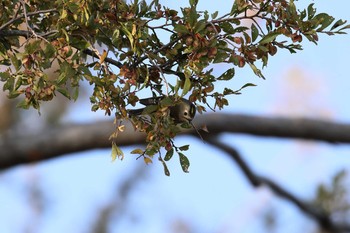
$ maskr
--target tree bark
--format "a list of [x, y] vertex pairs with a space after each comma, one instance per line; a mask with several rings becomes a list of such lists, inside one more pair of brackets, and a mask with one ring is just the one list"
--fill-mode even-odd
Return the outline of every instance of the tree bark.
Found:
[[[111, 146], [109, 139], [115, 128], [112, 122], [108, 121], [101, 121], [84, 124], [70, 124], [50, 127], [35, 133], [28, 132], [24, 133], [8, 131], [0, 135], [0, 170], [6, 169], [21, 164], [25, 164], [66, 155], [70, 153], [99, 148], [107, 148]], [[350, 143], [350, 124], [333, 123], [329, 121], [323, 120], [300, 118], [266, 117], [238, 114], [213, 113], [197, 116], [193, 123], [199, 128], [203, 125], [207, 126], [209, 133], [201, 131], [203, 138], [211, 137], [221, 133], [240, 133], [260, 136], [284, 138], [289, 138], [320, 141], [334, 143]], [[126, 123], [126, 130], [118, 135], [116, 142], [118, 146], [122, 146], [138, 144], [143, 144], [145, 139], [145, 134], [136, 132], [130, 124]], [[190, 134], [198, 137], [194, 129], [182, 132], [185, 134]]]

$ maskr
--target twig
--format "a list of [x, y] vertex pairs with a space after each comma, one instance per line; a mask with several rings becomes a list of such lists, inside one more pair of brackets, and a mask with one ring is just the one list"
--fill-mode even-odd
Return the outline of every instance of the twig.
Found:
[[268, 186], [274, 193], [283, 198], [289, 201], [299, 208], [303, 212], [308, 215], [316, 221], [321, 228], [329, 231], [335, 233], [346, 232], [350, 232], [350, 225], [346, 224], [339, 224], [334, 222], [330, 216], [316, 207], [306, 203], [295, 196], [281, 186], [276, 183], [268, 178], [261, 176], [257, 175], [249, 166], [243, 159], [236, 150], [229, 146], [217, 140], [217, 137], [210, 137], [206, 139], [206, 141], [216, 147], [224, 151], [230, 155], [235, 161], [249, 181], [254, 187], [258, 187], [264, 185]]
[[48, 42], [45, 38], [40, 36], [33, 30], [29, 24], [27, 12], [26, 7], [26, 3], [22, 0], [20, 0], [21, 4], [22, 4], [23, 12], [27, 28], [32, 36], [34, 36], [36, 39], [39, 38], [47, 42]]
[[[107, 57], [103, 60], [118, 67], [119, 68], [120, 68], [124, 65], [118, 61], [115, 60]], [[99, 59], [100, 58], [96, 53], [89, 49], [84, 49], [82, 52], [86, 54]]]
[[[0, 30], [0, 35], [4, 37], [21, 36], [28, 38], [32, 35], [30, 31], [22, 30]], [[40, 37], [44, 37], [49, 36], [53, 34], [58, 33], [58, 30], [54, 30], [44, 33], [42, 33], [36, 34]]]
[[[169, 85], [165, 77], [162, 69], [149, 57], [149, 61], [153, 64], [152, 65], [158, 69], [165, 84], [166, 92], [167, 97], [169, 94]], [[147, 52], [146, 54], [148, 55]]]
[[[27, 13], [27, 17], [28, 17], [39, 14], [43, 14], [47, 13], [58, 12], [58, 10], [56, 9], [49, 9], [47, 10], [42, 10], [33, 12], [29, 12]], [[0, 27], [0, 31], [4, 29], [15, 22], [15, 21], [19, 20], [24, 17], [26, 16], [23, 14], [17, 17], [12, 19], [6, 23], [4, 24]]]

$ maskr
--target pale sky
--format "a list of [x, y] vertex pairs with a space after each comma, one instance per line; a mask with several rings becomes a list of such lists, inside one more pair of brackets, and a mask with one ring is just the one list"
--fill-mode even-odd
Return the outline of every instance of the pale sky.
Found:
[[[120, 212], [113, 215], [109, 232], [135, 232], [152, 233], [171, 232], [169, 227], [177, 226], [181, 223], [188, 225], [192, 232], [217, 232], [254, 233], [265, 232], [262, 227], [262, 216], [269, 211], [274, 211], [278, 217], [276, 232], [291, 233], [311, 231], [313, 223], [286, 201], [277, 198], [266, 188], [253, 189], [235, 164], [224, 154], [199, 140], [188, 137], [180, 137], [175, 140], [179, 145], [191, 143], [191, 147], [187, 154], [191, 162], [190, 173], [183, 173], [177, 159], [170, 160], [171, 177], [164, 176], [161, 164], [155, 161], [152, 165], [147, 166], [143, 172], [143, 177], [132, 190], [129, 196], [124, 200], [118, 195], [119, 185], [140, 167], [144, 166], [141, 161], [137, 161], [128, 152], [133, 148], [124, 148], [126, 156], [125, 160], [111, 163], [110, 150], [95, 150], [52, 160], [33, 165], [16, 167], [0, 174], [0, 232], [22, 233], [29, 225], [37, 233], [88, 232], [100, 208], [112, 201], [123, 207]], [[258, 79], [251, 71], [236, 69], [235, 85], [239, 86], [247, 82], [257, 83], [257, 87], [245, 89], [242, 95], [230, 97], [230, 107], [225, 111], [235, 113], [247, 113], [259, 115], [277, 115], [296, 114], [303, 116], [328, 118], [350, 123], [349, 92], [350, 83], [349, 72], [350, 35], [320, 36], [319, 46], [303, 41], [304, 50], [292, 55], [287, 52], [282, 52], [271, 58], [268, 67], [263, 70], [267, 80]], [[237, 149], [258, 174], [268, 176], [301, 198], [311, 199], [317, 186], [321, 182], [329, 183], [332, 177], [338, 170], [350, 168], [350, 147], [346, 145], [335, 145], [249, 136], [237, 134], [225, 134], [221, 139]], [[90, 104], [87, 100], [72, 104], [72, 109], [64, 121], [91, 121], [103, 118], [104, 113], [90, 113]], [[313, 1], [319, 12], [325, 11], [335, 17], [350, 20], [349, 16], [350, 2], [346, 0], [334, 1], [332, 7], [324, 1]], [[34, 186], [43, 192], [43, 212], [38, 215], [28, 193]], [[227, 10], [230, 4], [218, 0], [215, 4], [204, 4], [200, 6], [211, 12], [215, 10]], [[161, 3], [179, 5], [188, 1], [160, 1]], [[314, 103], [318, 99], [322, 104]], [[218, 75], [224, 71], [217, 70]]]

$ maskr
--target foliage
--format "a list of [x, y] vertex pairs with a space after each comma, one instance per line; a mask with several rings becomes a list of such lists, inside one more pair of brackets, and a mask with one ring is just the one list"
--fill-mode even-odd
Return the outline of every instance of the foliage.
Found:
[[[58, 0], [54, 1], [44, 0], [0, 0], [0, 63], [2, 67], [0, 77], [9, 98], [24, 97], [18, 106], [25, 108], [33, 107], [39, 110], [41, 101], [50, 101], [58, 92], [72, 100], [78, 99], [80, 82], [84, 80], [94, 87], [91, 97], [92, 111], [103, 110], [108, 115], [115, 113], [118, 124], [116, 132], [112, 136], [112, 140], [123, 129], [121, 120], [130, 120], [137, 130], [146, 132], [146, 150], [137, 149], [132, 152], [138, 154], [148, 163], [152, 161], [153, 156], [158, 153], [167, 175], [168, 171], [165, 162], [171, 158], [174, 152], [178, 153], [183, 170], [187, 171], [190, 162], [183, 153], [189, 146], [175, 146], [173, 139], [182, 127], [190, 127], [187, 123], [177, 126], [169, 116], [169, 107], [175, 104], [181, 97], [188, 95], [190, 101], [196, 103], [197, 112], [201, 113], [207, 109], [221, 109], [229, 104], [226, 96], [240, 94], [242, 89], [255, 84], [248, 83], [238, 90], [229, 89], [237, 69], [248, 65], [257, 77], [264, 78], [258, 66], [266, 67], [270, 56], [274, 56], [279, 50], [286, 49], [292, 53], [302, 49], [301, 43], [304, 38], [316, 44], [320, 33], [331, 35], [344, 33], [349, 27], [344, 20], [337, 20], [325, 13], [317, 13], [313, 3], [303, 10], [298, 10], [293, 0], [235, 0], [231, 9], [223, 14], [197, 10], [197, 0], [189, 0], [189, 5], [182, 8], [180, 12], [162, 5], [156, 0], [149, 2], [136, 0], [132, 1], [114, 0]], [[138, 102], [142, 90], [153, 96], [168, 96], [150, 111], [148, 116], [132, 117], [128, 115], [128, 109], [133, 108]], [[213, 64], [225, 63], [230, 66], [219, 78], [213, 75]], [[54, 64], [58, 64], [57, 77], [48, 77], [47, 72]], [[112, 151], [114, 157], [123, 157], [123, 153], [113, 141]], [[228, 83], [223, 91], [215, 90], [215, 84], [219, 81]], [[167, 154], [162, 158], [160, 148], [165, 148]], [[208, 103], [209, 99], [215, 100], [214, 106]]]
[[320, 184], [316, 192], [316, 196], [314, 201], [315, 206], [319, 206], [323, 212], [329, 215], [338, 222], [345, 222], [349, 219], [350, 211], [350, 205], [348, 197], [349, 192], [348, 188], [348, 177], [347, 172], [343, 170], [335, 174], [330, 185]]

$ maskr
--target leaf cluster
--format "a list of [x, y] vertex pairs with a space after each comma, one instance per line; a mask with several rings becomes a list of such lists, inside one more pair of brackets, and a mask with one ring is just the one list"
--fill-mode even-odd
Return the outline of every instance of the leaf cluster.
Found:
[[[350, 26], [343, 20], [336, 20], [326, 13], [317, 13], [313, 2], [304, 10], [299, 10], [293, 0], [235, 0], [230, 9], [222, 14], [218, 12], [200, 11], [197, 8], [198, 1], [190, 0], [188, 5], [177, 10], [161, 5], [158, 0], [148, 2], [141, 0], [126, 1], [120, 0], [58, 0], [54, 1], [44, 0], [40, 1], [2, 0], [0, 4], [0, 62], [1, 68], [0, 77], [9, 98], [23, 97], [19, 106], [25, 108], [33, 107], [39, 110], [41, 101], [50, 101], [58, 92], [70, 99], [77, 100], [79, 93], [79, 86], [84, 80], [94, 87], [90, 99], [93, 111], [102, 110], [108, 115], [115, 114], [117, 120], [131, 120], [136, 130], [146, 132], [147, 147], [138, 154], [144, 156], [146, 164], [165, 147], [167, 159], [171, 149], [178, 151], [172, 139], [187, 125], [176, 125], [169, 115], [169, 108], [186, 95], [190, 101], [196, 103], [197, 112], [201, 113], [210, 109], [221, 109], [230, 104], [226, 96], [241, 94], [242, 89], [255, 85], [249, 82], [240, 88], [234, 88], [233, 80], [236, 70], [246, 66], [251, 69], [256, 76], [264, 78], [259, 66], [267, 66], [270, 57], [275, 55], [279, 50], [286, 49], [292, 53], [302, 49], [301, 43], [304, 38], [316, 44], [320, 33], [331, 35], [344, 33]], [[156, 97], [163, 97], [162, 101], [158, 104], [147, 107], [148, 116], [129, 117], [128, 110], [135, 107], [144, 92]], [[214, 64], [228, 64], [227, 70], [217, 77], [213, 74]], [[216, 82], [227, 82], [226, 88], [221, 92], [215, 88]], [[188, 164], [182, 152], [178, 152], [183, 169]], [[56, 66], [56, 75], [49, 75], [49, 70]], [[114, 155], [122, 155], [121, 151], [114, 146]], [[168, 161], [159, 154], [160, 161]], [[121, 130], [117, 127], [115, 135]]]

